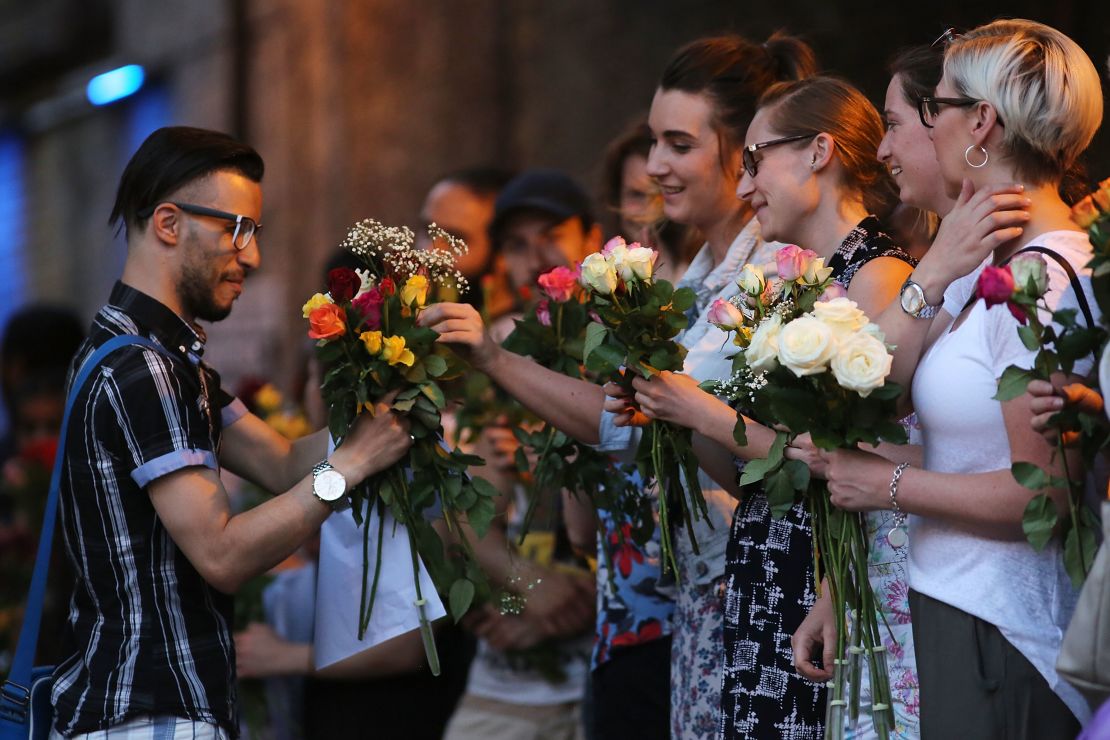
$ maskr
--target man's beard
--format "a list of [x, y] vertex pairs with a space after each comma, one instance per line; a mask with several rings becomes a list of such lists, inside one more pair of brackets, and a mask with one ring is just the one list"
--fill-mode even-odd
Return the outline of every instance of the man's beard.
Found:
[[222, 307], [216, 303], [214, 297], [214, 288], [210, 283], [211, 278], [202, 270], [190, 266], [185, 268], [177, 286], [179, 296], [183, 309], [190, 315], [196, 319], [212, 322], [221, 321], [231, 313], [232, 303]]

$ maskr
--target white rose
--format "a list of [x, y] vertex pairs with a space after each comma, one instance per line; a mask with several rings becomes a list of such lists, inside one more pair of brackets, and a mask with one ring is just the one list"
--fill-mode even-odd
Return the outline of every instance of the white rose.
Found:
[[583, 286], [595, 292], [605, 295], [610, 295], [617, 286], [617, 276], [613, 267], [607, 260], [605, 256], [599, 253], [594, 253], [587, 256], [581, 265], [580, 280]]
[[866, 397], [875, 389], [881, 387], [890, 371], [893, 358], [882, 341], [867, 333], [860, 333], [849, 338], [841, 344], [839, 350], [831, 362], [831, 368], [840, 386], [858, 392], [861, 397]]
[[782, 326], [782, 317], [776, 313], [760, 323], [753, 334], [745, 353], [748, 364], [752, 371], [757, 373], [766, 372], [774, 369], [777, 365], [778, 341]]
[[621, 276], [626, 282], [637, 279], [644, 280], [651, 280], [654, 262], [656, 258], [656, 251], [646, 247], [634, 247], [627, 250], [624, 256], [620, 271]]
[[820, 284], [826, 280], [832, 273], [832, 268], [824, 267], [824, 258], [818, 258], [807, 263], [804, 273], [801, 278], [801, 282], [806, 285], [815, 286]]
[[873, 337], [885, 344], [885, 335], [880, 326], [874, 323], [867, 323], [859, 332]]
[[755, 265], [750, 264], [745, 264], [737, 280], [737, 284], [743, 292], [751, 296], [759, 296], [764, 290], [766, 283], [766, 279], [762, 269]]
[[829, 361], [837, 353], [837, 340], [833, 329], [827, 324], [811, 315], [805, 315], [786, 324], [778, 337], [778, 360], [799, 377], [820, 373], [825, 370]]
[[855, 302], [845, 297], [841, 297], [825, 302], [819, 302], [814, 305], [812, 315], [830, 327], [840, 337], [858, 332], [868, 324], [867, 316], [860, 310]]

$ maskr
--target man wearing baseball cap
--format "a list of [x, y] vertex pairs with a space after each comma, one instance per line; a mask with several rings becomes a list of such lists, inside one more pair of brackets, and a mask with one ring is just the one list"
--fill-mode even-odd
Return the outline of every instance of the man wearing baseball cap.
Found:
[[573, 267], [590, 253], [600, 249], [602, 238], [601, 226], [595, 220], [589, 196], [572, 178], [557, 170], [535, 169], [526, 171], [509, 182], [496, 200], [494, 217], [490, 229], [491, 239], [504, 256], [511, 286], [516, 291], [534, 286], [539, 275], [557, 266], [563, 265]]

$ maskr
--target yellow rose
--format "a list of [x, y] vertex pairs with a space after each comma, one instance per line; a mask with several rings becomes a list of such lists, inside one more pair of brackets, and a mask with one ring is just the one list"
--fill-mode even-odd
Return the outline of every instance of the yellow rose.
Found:
[[890, 371], [893, 359], [882, 342], [870, 334], [860, 333], [845, 340], [831, 361], [831, 368], [840, 386], [858, 392], [861, 397], [866, 397], [875, 389], [881, 387]]
[[783, 328], [778, 337], [778, 360], [799, 377], [821, 373], [827, 368], [828, 363], [837, 352], [837, 341], [833, 329], [822, 321], [810, 315], [806, 315], [792, 321]]
[[317, 293], [306, 302], [302, 308], [302, 316], [307, 319], [314, 310], [322, 306], [334, 303], [328, 295]]
[[382, 340], [383, 345], [381, 355], [390, 365], [402, 364], [410, 367], [414, 364], [415, 358], [413, 352], [405, 347], [405, 341], [404, 337], [398, 336], [390, 336]]
[[283, 400], [280, 391], [273, 384], [267, 383], [256, 391], [254, 399], [255, 406], [264, 414], [271, 413], [279, 409]]
[[363, 343], [368, 354], [372, 356], [376, 356], [381, 353], [383, 344], [382, 333], [379, 331], [365, 331], [360, 334], [359, 338]]
[[409, 278], [401, 289], [400, 295], [402, 303], [407, 306], [420, 308], [418, 307], [424, 307], [429, 287], [427, 276], [421, 275], [414, 275]]
[[1094, 204], [1091, 196], [1087, 196], [1072, 207], [1072, 217], [1074, 222], [1082, 229], [1087, 229], [1096, 221], [1099, 216], [1099, 212], [1097, 208]]
[[613, 265], [600, 253], [595, 253], [587, 256], [581, 265], [579, 281], [587, 288], [602, 295], [610, 295], [617, 286], [617, 274]]

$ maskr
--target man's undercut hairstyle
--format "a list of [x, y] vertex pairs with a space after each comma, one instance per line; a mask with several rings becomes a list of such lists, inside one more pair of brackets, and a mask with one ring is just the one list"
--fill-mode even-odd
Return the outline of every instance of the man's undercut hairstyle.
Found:
[[108, 222], [130, 235], [132, 228], [141, 228], [150, 214], [141, 212], [154, 207], [188, 184], [219, 171], [231, 171], [256, 182], [261, 182], [264, 172], [263, 159], [253, 148], [221, 132], [191, 127], [177, 126], [160, 128], [149, 135], [129, 161], [121, 177], [115, 202]]

